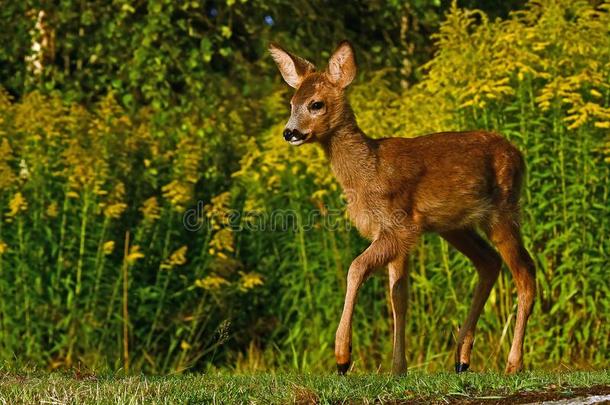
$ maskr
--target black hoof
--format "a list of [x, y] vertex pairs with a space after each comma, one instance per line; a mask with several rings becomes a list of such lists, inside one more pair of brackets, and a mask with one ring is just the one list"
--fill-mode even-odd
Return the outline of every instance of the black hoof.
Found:
[[337, 370], [339, 375], [345, 375], [347, 372], [350, 366], [350, 362], [342, 364], [337, 363]]
[[456, 363], [455, 365], [455, 369], [456, 373], [459, 373], [467, 371], [469, 367], [469, 364], [465, 363]]

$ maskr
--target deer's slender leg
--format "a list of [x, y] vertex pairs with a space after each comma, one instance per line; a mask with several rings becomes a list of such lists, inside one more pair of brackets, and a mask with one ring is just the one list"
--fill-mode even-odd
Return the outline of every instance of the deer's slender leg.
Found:
[[493, 248], [480, 236], [472, 229], [445, 232], [441, 234], [444, 239], [473, 262], [478, 274], [479, 279], [473, 295], [473, 300], [466, 320], [459, 331], [455, 361], [456, 372], [466, 371], [470, 364], [470, 357], [477, 323], [491, 290], [497, 279], [501, 268], [502, 260]]
[[336, 333], [335, 348], [335, 355], [339, 374], [345, 374], [349, 368], [351, 361], [351, 351], [352, 319], [358, 291], [364, 281], [374, 269], [385, 265], [394, 260], [400, 255], [406, 255], [406, 254], [416, 239], [416, 235], [411, 235], [399, 238], [395, 233], [391, 235], [378, 237], [364, 252], [353, 261], [349, 269], [347, 279], [347, 288], [342, 316]]
[[389, 263], [389, 273], [390, 295], [393, 314], [393, 323], [394, 327], [393, 340], [392, 372], [395, 374], [401, 374], [407, 372], [407, 367], [405, 349], [405, 323], [407, 306], [408, 290], [408, 265], [406, 256], [401, 256]]
[[499, 251], [503, 259], [508, 266], [515, 280], [518, 294], [518, 305], [514, 336], [508, 358], [506, 369], [506, 373], [513, 373], [523, 370], [523, 345], [527, 322], [533, 308], [536, 288], [535, 281], [535, 265], [528, 252], [523, 245], [519, 225], [515, 220], [501, 222], [493, 226], [490, 231], [490, 238]]

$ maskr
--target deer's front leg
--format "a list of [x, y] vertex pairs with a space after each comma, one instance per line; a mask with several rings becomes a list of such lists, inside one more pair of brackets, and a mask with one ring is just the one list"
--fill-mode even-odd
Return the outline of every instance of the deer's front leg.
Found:
[[335, 345], [335, 355], [338, 373], [343, 376], [348, 370], [351, 363], [351, 352], [352, 318], [358, 291], [361, 285], [367, 276], [370, 269], [356, 259], [351, 265], [348, 272], [347, 281], [347, 289], [342, 313], [340, 322], [336, 332]]
[[349, 269], [347, 279], [347, 288], [342, 316], [336, 333], [335, 348], [335, 355], [339, 374], [345, 374], [349, 368], [351, 363], [351, 350], [352, 318], [358, 291], [364, 281], [375, 268], [383, 266], [396, 258], [402, 249], [403, 243], [395, 238], [385, 237], [379, 237], [359, 256], [353, 261]]

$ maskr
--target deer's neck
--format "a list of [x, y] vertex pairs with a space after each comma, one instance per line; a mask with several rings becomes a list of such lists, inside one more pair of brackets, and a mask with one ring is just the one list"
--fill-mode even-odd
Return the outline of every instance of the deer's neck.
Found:
[[376, 155], [373, 141], [364, 134], [362, 130], [358, 127], [353, 114], [349, 114], [344, 123], [335, 130], [322, 145], [331, 164], [334, 174], [344, 190], [358, 190], [372, 180], [375, 174]]

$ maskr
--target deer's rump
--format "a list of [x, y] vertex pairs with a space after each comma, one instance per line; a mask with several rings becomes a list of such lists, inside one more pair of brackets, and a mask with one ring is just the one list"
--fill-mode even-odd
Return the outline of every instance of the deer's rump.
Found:
[[408, 139], [389, 138], [380, 141], [379, 156], [381, 161], [387, 160], [389, 164], [382, 166], [405, 168], [401, 173], [392, 173], [387, 184], [394, 190], [400, 190], [397, 202], [411, 212], [413, 221], [425, 230], [442, 231], [476, 226], [483, 222], [492, 223], [509, 214], [514, 216], [518, 215], [518, 203], [522, 179], [525, 168], [522, 154], [507, 140], [498, 134], [487, 132], [446, 132]]

